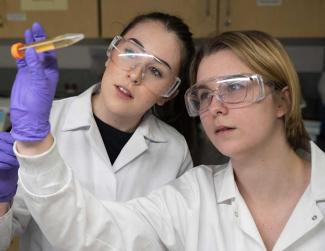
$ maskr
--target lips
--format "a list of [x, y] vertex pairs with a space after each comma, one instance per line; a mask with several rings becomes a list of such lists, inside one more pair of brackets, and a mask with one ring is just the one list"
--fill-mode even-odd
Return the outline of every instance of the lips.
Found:
[[236, 129], [232, 127], [220, 126], [216, 128], [215, 133], [219, 133], [226, 132]]
[[115, 85], [116, 88], [119, 93], [124, 96], [130, 98], [134, 98], [130, 91], [126, 88], [123, 86], [119, 85]]

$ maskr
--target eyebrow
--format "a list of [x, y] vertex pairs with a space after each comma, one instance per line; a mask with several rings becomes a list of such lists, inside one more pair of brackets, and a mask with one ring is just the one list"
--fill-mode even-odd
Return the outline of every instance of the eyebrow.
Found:
[[207, 85], [205, 81], [201, 82], [203, 81], [200, 81], [195, 83], [196, 88], [203, 89], [207, 89], [211, 90], [211, 88]]
[[[131, 40], [140, 46], [145, 50], [144, 46], [143, 45], [140, 41], [135, 38], [131, 38], [128, 40]], [[164, 60], [154, 55], [153, 55], [154, 57], [163, 63], [171, 70], [171, 66]]]

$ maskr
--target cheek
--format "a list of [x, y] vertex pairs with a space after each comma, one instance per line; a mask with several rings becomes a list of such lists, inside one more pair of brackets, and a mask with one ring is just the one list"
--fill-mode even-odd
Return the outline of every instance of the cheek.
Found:
[[158, 96], [154, 94], [146, 88], [143, 86], [141, 86], [135, 93], [136, 96], [144, 106], [148, 108], [146, 109], [149, 109], [158, 102], [159, 98], [160, 100], [159, 96]]
[[110, 64], [109, 64], [108, 68], [107, 66], [103, 74], [101, 82], [101, 88], [102, 90], [106, 90], [108, 93], [114, 86], [114, 84], [123, 83], [125, 82], [125, 79], [122, 74], [123, 72], [118, 71], [114, 65]]
[[106, 67], [102, 77], [102, 85], [106, 85], [104, 84], [111, 81], [109, 80], [113, 77], [110, 76], [113, 76], [113, 72], [111, 70], [112, 67]]
[[257, 108], [258, 109], [253, 109], [242, 113], [246, 115], [244, 116], [239, 116], [237, 120], [240, 126], [240, 129], [246, 133], [247, 135], [251, 135], [252, 138], [269, 137], [266, 135], [272, 134], [276, 125], [277, 118], [274, 109], [273, 110], [271, 106], [260, 106], [255, 108]]
[[108, 59], [105, 63], [106, 68], [105, 69], [104, 73], [103, 78], [108, 79], [116, 78], [120, 78], [124, 76], [127, 76], [126, 71], [124, 71], [119, 68], [109, 60]]
[[210, 116], [206, 113], [204, 113], [204, 114], [200, 116], [200, 120], [205, 133], [207, 136], [215, 134], [214, 133], [214, 120], [212, 116]]

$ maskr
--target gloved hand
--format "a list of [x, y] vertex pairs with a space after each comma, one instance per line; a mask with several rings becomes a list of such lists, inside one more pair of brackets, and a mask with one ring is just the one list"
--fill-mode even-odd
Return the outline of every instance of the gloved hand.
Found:
[[9, 202], [14, 196], [16, 192], [18, 179], [18, 170], [19, 164], [13, 151], [13, 146], [14, 140], [9, 132], [0, 132], [0, 202]]
[[[44, 139], [50, 131], [49, 116], [59, 76], [56, 56], [54, 51], [46, 52], [37, 54], [34, 49], [30, 48], [26, 50], [25, 57], [16, 61], [18, 70], [11, 94], [10, 103], [10, 114], [12, 126], [12, 130], [11, 133], [14, 139], [21, 141], [38, 141]], [[26, 43], [29, 43], [46, 39], [45, 32], [39, 23], [34, 23], [31, 29], [25, 31], [25, 39]]]

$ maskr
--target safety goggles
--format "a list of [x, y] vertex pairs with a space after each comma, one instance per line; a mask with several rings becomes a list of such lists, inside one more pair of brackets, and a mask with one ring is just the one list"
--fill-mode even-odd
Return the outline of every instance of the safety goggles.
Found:
[[218, 101], [225, 104], [230, 109], [244, 107], [261, 100], [265, 97], [265, 87], [263, 77], [257, 74], [240, 74], [238, 75], [234, 75], [219, 77], [215, 77], [204, 80], [197, 83], [188, 89], [185, 94], [185, 101], [188, 112], [190, 116], [194, 117], [206, 112], [209, 108], [214, 97]]
[[181, 81], [179, 78], [174, 76], [172, 71], [169, 65], [164, 61], [155, 56], [146, 50], [139, 44], [135, 40], [129, 39], [125, 39], [120, 36], [115, 36], [109, 46], [107, 50], [107, 55], [112, 63], [113, 63], [120, 69], [127, 72], [141, 70], [140, 83], [146, 86], [153, 93], [163, 97], [170, 97], [177, 89]]

